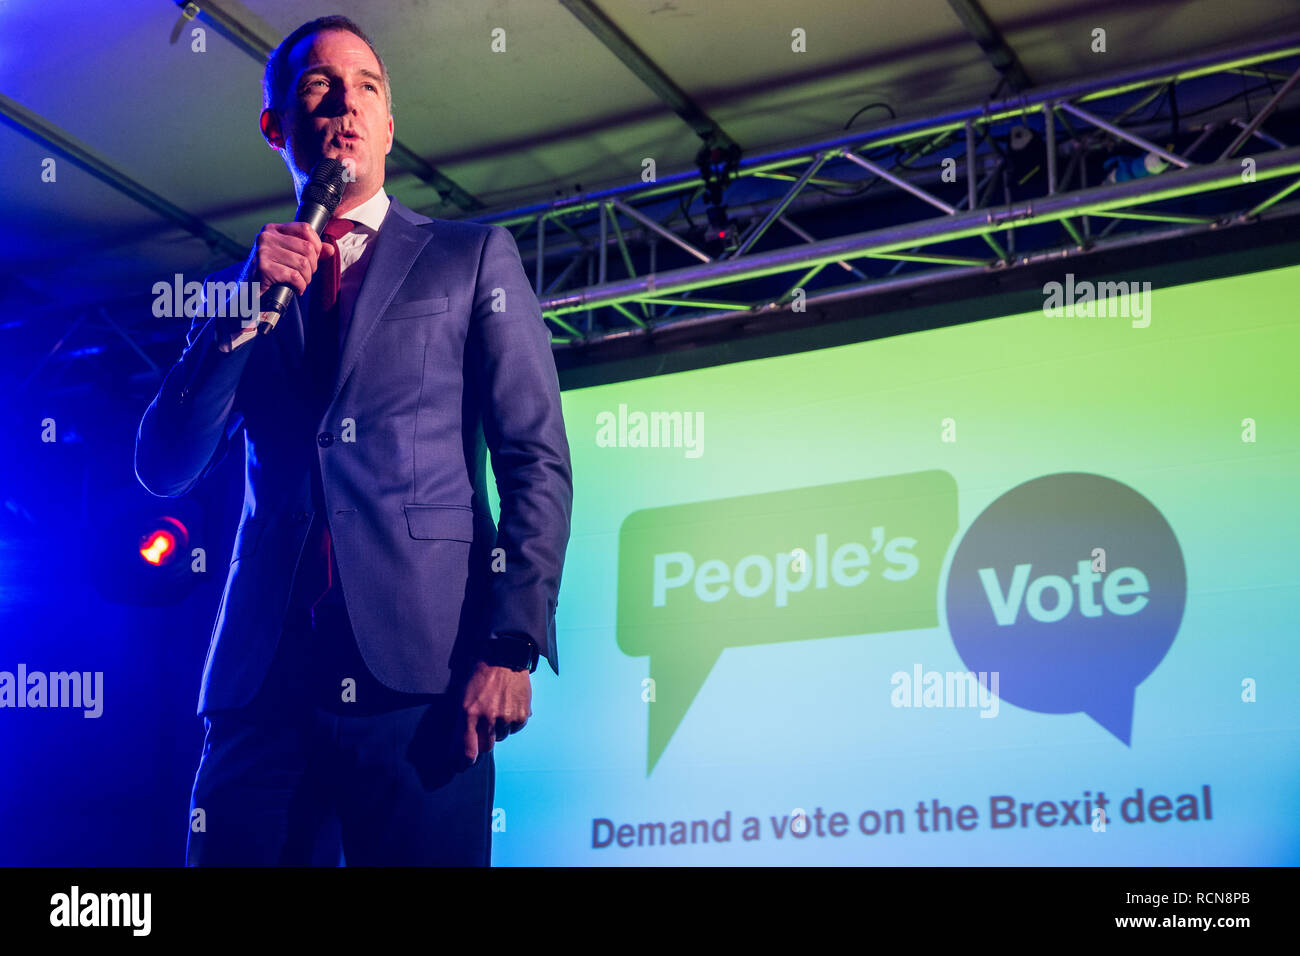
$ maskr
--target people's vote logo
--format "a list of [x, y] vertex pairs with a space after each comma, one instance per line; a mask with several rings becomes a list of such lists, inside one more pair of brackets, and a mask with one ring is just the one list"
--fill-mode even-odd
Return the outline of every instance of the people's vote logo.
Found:
[[619, 534], [617, 644], [626, 655], [649, 657], [647, 743], [647, 776], [664, 752], [723, 652], [778, 643], [932, 628], [937, 625], [940, 570], [958, 526], [958, 487], [952, 475], [938, 469], [640, 510], [625, 518]]
[[1179, 629], [1186, 599], [1186, 569], [1180, 547], [1168, 523], [1150, 501], [1123, 483], [1094, 474], [1064, 473], [1037, 478], [1011, 489], [987, 507], [964, 535], [949, 566], [945, 605], [949, 632], [960, 657], [971, 671], [1000, 673], [999, 697], [1022, 708], [1045, 713], [1086, 713], [1126, 744], [1130, 744], [1135, 689], [1162, 661]]

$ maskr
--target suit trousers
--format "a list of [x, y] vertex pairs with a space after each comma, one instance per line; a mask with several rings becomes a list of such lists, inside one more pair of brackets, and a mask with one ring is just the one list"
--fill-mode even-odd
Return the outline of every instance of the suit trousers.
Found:
[[491, 823], [495, 776], [493, 753], [482, 753], [471, 766], [463, 753], [459, 694], [415, 695], [395, 691], [377, 682], [363, 662], [343, 606], [318, 606], [316, 615], [293, 611], [287, 616], [272, 666], [258, 696], [245, 708], [207, 712], [205, 742], [191, 797], [186, 865], [490, 865]]

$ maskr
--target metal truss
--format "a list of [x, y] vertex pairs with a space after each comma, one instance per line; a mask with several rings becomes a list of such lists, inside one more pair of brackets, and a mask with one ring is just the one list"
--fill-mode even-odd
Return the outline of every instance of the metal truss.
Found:
[[[1279, 187], [1272, 180], [1300, 175], [1300, 147], [1289, 147], [1261, 128], [1300, 84], [1300, 70], [1285, 61], [1300, 54], [1300, 36], [1290, 36], [1218, 53], [1170, 61], [925, 118], [889, 122], [869, 130], [744, 160], [732, 172], [730, 193], [785, 181], [788, 189], [726, 208], [725, 222], [744, 226], [731, 233], [715, 219], [708, 249], [679, 202], [707, 186], [707, 169], [473, 218], [513, 227], [558, 351], [648, 334], [667, 327], [694, 326], [871, 294], [1139, 243], [1145, 244], [1300, 211], [1282, 200], [1300, 187], [1300, 178]], [[1161, 133], [1132, 120], [1141, 109], [1194, 80], [1238, 76], [1263, 77], [1275, 86], [1269, 102], [1249, 116], [1224, 115], [1183, 131], [1196, 137], [1179, 153], [1152, 140]], [[895, 202], [873, 209], [870, 221], [838, 220], [867, 229], [831, 238], [814, 238], [793, 216], [849, 200], [826, 190], [857, 190], [874, 182]], [[1150, 160], [1157, 171], [1110, 183], [1086, 182], [1089, 155], [1118, 149]], [[1013, 129], [1033, 143], [1035, 187], [1013, 177], [1008, 156], [989, 142], [992, 131]], [[1211, 192], [1230, 196], [1224, 209], [1188, 211]], [[926, 171], [910, 167], [915, 157], [951, 155]], [[830, 267], [851, 277], [841, 286], [817, 278]], [[876, 155], [883, 146], [906, 158], [892, 167]], [[1204, 149], [1233, 130], [1237, 134], [1216, 154]], [[683, 265], [658, 269], [664, 248]], [[1184, 199], [1180, 208], [1152, 208]]]
[[[558, 352], [575, 352], [592, 346], [754, 319], [1111, 250], [1171, 241], [1184, 236], [1300, 214], [1300, 202], [1283, 202], [1300, 188], [1300, 151], [1263, 128], [1300, 86], [1300, 34], [1200, 56], [1183, 58], [923, 118], [897, 120], [832, 139], [579, 196], [471, 217], [513, 228]], [[144, 349], [173, 335], [138, 319], [134, 306], [111, 317], [105, 310], [81, 315], [40, 360], [18, 391], [29, 391], [56, 355], [66, 359], [102, 354], [119, 337], [145, 362], [138, 377], [152, 381], [161, 373]], [[1168, 126], [1134, 119], [1164, 95], [1218, 81], [1266, 81], [1270, 98], [1259, 110], [1239, 115], [1228, 107], [1183, 130], [1186, 145], [1161, 145]], [[1115, 183], [1089, 182], [1089, 158], [1118, 147], [1165, 164], [1165, 171]], [[994, 135], [1017, 128], [1032, 135], [1037, 174], [1027, 183]], [[229, 254], [234, 244], [131, 182], [132, 194]], [[691, 228], [689, 206], [701, 190], [726, 206], [708, 237]], [[70, 339], [84, 332], [94, 342], [74, 351]], [[911, 165], [920, 157], [941, 161], [923, 169]], [[956, 172], [956, 184], [944, 175], [945, 159]], [[818, 217], [820, 238], [803, 225]]]

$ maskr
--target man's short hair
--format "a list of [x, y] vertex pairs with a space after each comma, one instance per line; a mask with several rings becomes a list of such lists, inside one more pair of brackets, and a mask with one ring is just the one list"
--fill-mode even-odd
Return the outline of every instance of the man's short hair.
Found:
[[289, 71], [289, 56], [296, 44], [306, 36], [319, 32], [334, 30], [350, 32], [364, 41], [370, 49], [379, 64], [387, 102], [388, 112], [392, 115], [392, 96], [389, 75], [383, 60], [371, 41], [358, 25], [345, 16], [333, 15], [315, 19], [300, 26], [288, 35], [269, 55], [263, 78], [263, 108], [274, 109], [285, 100], [292, 77]]

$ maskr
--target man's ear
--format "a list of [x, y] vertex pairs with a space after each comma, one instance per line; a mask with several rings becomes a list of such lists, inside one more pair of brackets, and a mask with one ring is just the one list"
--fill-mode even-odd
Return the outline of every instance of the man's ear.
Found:
[[259, 125], [262, 133], [269, 146], [276, 149], [284, 149], [285, 143], [279, 116], [276, 112], [268, 108], [263, 110], [259, 119]]
[[388, 128], [387, 145], [385, 151], [386, 155], [391, 153], [394, 140], [394, 121], [391, 113], [388, 122]]

